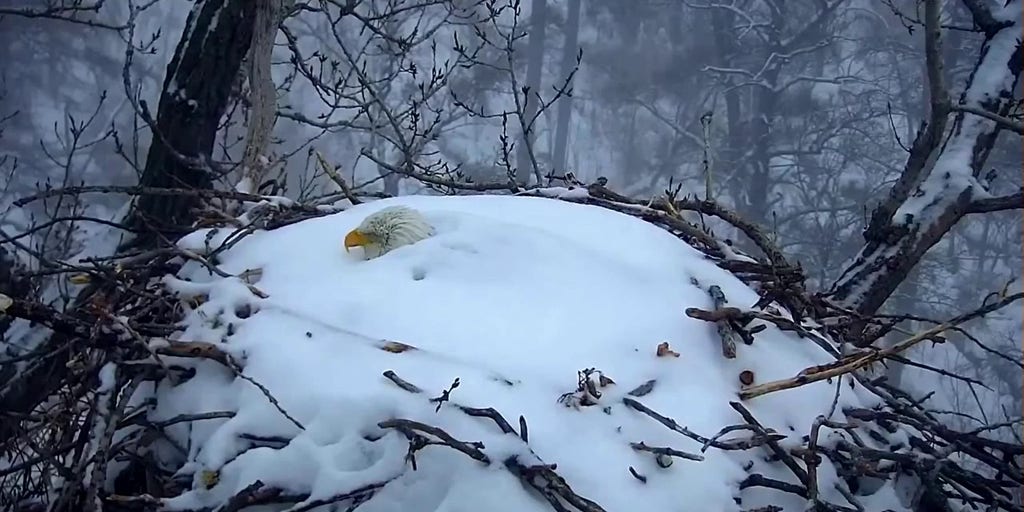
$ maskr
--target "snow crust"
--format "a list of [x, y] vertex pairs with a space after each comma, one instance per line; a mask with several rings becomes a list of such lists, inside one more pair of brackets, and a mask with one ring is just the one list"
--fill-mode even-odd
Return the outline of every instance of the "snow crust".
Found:
[[[787, 377], [830, 358], [811, 342], [769, 326], [733, 360], [724, 359], [714, 325], [686, 317], [686, 307], [713, 308], [706, 287], [718, 284], [733, 307], [748, 308], [758, 299], [753, 290], [666, 231], [624, 214], [553, 199], [501, 196], [409, 197], [362, 204], [343, 212], [252, 235], [216, 257], [219, 268], [233, 275], [261, 268], [256, 287], [268, 296], [260, 299], [240, 277], [222, 278], [195, 262], [165, 281], [187, 303], [202, 295], [202, 304], [187, 313], [180, 340], [215, 342], [242, 361], [244, 375], [265, 387], [300, 428], [280, 411], [259, 388], [213, 361], [182, 359], [172, 362], [197, 368], [196, 377], [180, 385], [160, 384], [154, 421], [213, 411], [235, 411], [234, 417], [178, 423], [170, 431], [182, 451], [168, 448], [159, 457], [183, 462], [197, 489], [170, 501], [171, 508], [193, 508], [221, 503], [256, 480], [321, 499], [394, 477], [361, 511], [547, 511], [551, 507], [501, 466], [504, 458], [518, 454], [524, 463], [552, 463], [575, 491], [612, 511], [728, 511], [775, 504], [794, 511], [807, 505], [797, 497], [765, 488], [737, 489], [749, 471], [788, 482], [796, 481], [784, 465], [767, 462], [764, 449], [729, 452], [709, 448], [701, 462], [678, 459], [668, 468], [659, 468], [652, 454], [632, 450], [632, 441], [699, 453], [702, 446], [621, 403], [627, 392], [654, 378], [654, 391], [636, 400], [706, 438], [743, 420], [728, 404], [738, 400], [739, 373], [750, 369], [759, 383]], [[370, 261], [343, 250], [342, 239], [370, 213], [398, 203], [420, 210], [435, 227], [437, 235]], [[798, 446], [818, 414], [828, 414], [837, 386], [823, 382], [745, 402], [761, 423], [787, 436], [782, 447]], [[459, 440], [482, 442], [492, 463], [489, 467], [445, 446], [431, 446], [417, 452], [415, 472], [406, 459], [406, 437], [376, 424], [397, 417], [440, 427]], [[559, 395], [576, 390], [577, 371], [593, 367], [613, 379], [596, 406], [573, 408], [558, 402]], [[489, 419], [469, 417], [451, 404], [496, 409], [517, 428], [520, 414], [529, 425], [529, 445], [501, 432]], [[834, 487], [843, 484], [826, 458], [818, 470], [822, 498], [845, 503]], [[182, 239], [181, 246], [200, 252], [231, 234], [202, 230]], [[874, 399], [843, 381], [838, 405], [873, 406]], [[872, 510], [901, 507], [889, 488], [861, 501]], [[381, 375], [388, 369], [425, 392], [407, 393]], [[380, 340], [399, 341], [419, 349], [396, 354], [380, 349]], [[457, 377], [461, 382], [438, 412], [428, 398], [439, 396]], [[284, 445], [253, 447], [252, 435], [291, 439]], [[680, 357], [656, 357], [656, 346], [665, 341]], [[202, 490], [205, 471], [217, 471], [217, 484]], [[647, 478], [646, 484], [630, 475], [630, 466]], [[822, 428], [822, 443], [839, 434]], [[742, 430], [723, 439], [750, 436]]]

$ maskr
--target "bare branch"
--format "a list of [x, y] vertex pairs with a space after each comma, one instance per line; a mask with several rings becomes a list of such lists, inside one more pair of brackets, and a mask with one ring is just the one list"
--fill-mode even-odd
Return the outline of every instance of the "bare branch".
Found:
[[983, 213], [1019, 209], [1024, 209], [1024, 188], [1015, 194], [1004, 196], [987, 198], [974, 200], [968, 205], [966, 213], [970, 214]]
[[981, 116], [996, 122], [1001, 128], [1012, 131], [1020, 135], [1024, 135], [1024, 123], [1011, 119], [989, 111], [982, 108], [969, 105], [956, 105], [952, 107], [953, 111], [965, 112]]

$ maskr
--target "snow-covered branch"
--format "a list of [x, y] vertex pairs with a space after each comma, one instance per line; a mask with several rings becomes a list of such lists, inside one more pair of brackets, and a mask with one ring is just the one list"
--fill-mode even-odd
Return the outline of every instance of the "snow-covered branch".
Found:
[[1009, 210], [1024, 209], [1024, 190], [1014, 194], [997, 197], [988, 197], [974, 200], [969, 204], [965, 213], [971, 214], [986, 213]]
[[[930, 12], [928, 30], [930, 75], [937, 79], [930, 86], [932, 102], [932, 121], [919, 132], [902, 176], [890, 192], [889, 198], [876, 208], [865, 234], [866, 243], [857, 257], [833, 287], [831, 294], [865, 314], [875, 313], [930, 247], [934, 245], [967, 213], [981, 212], [1013, 205], [1017, 195], [990, 201], [978, 177], [998, 134], [1005, 127], [990, 118], [960, 110], [954, 120], [948, 137], [942, 129], [950, 110], [940, 78], [942, 68], [939, 64], [937, 14]], [[996, 30], [987, 35], [974, 70], [960, 101], [961, 105], [1003, 116], [1008, 109], [1021, 72], [1020, 4], [1019, 0], [1008, 5], [1007, 12], [1015, 13]]]

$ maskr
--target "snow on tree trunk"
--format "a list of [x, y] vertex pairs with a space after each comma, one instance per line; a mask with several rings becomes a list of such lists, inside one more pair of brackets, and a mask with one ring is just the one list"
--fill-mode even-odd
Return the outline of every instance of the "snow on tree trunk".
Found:
[[[1021, 2], [1017, 0], [994, 12], [974, 12], [976, 22], [986, 33], [979, 57], [958, 105], [947, 105], [941, 96], [936, 98], [936, 84], [932, 83], [933, 110], [932, 125], [924, 127], [917, 136], [902, 177], [894, 186], [887, 200], [877, 207], [864, 234], [866, 244], [833, 286], [829, 296], [864, 314], [873, 314], [879, 309], [928, 250], [934, 245], [965, 215], [1024, 207], [1021, 193], [1003, 197], [991, 197], [978, 179], [1000, 130], [1009, 126], [995, 118], [1004, 119], [1013, 102], [1013, 93], [1021, 72]], [[958, 112], [949, 131], [933, 128], [944, 125], [949, 112]], [[929, 74], [941, 77], [941, 64], [933, 60]], [[991, 115], [978, 115], [967, 111], [983, 111]]]
[[[231, 90], [250, 46], [256, 4], [249, 0], [205, 0], [196, 3], [188, 17], [182, 37], [168, 66], [160, 99], [153, 139], [139, 185], [147, 187], [187, 188], [207, 189], [211, 187], [213, 178], [210, 160], [219, 122], [226, 109]], [[140, 226], [173, 235], [189, 229], [195, 197], [178, 196], [140, 196], [133, 213], [133, 222]], [[139, 237], [138, 243], [144, 245], [156, 239], [152, 234]]]

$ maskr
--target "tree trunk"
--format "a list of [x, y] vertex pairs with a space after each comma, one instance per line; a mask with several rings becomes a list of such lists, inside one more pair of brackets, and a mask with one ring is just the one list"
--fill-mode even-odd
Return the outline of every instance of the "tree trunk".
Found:
[[[770, 197], [775, 184], [775, 179], [771, 174], [771, 151], [774, 146], [775, 137], [772, 131], [772, 125], [776, 120], [780, 96], [785, 93], [777, 89], [781, 69], [780, 64], [772, 63], [764, 71], [762, 80], [771, 87], [755, 87], [752, 96], [750, 113], [748, 117], [750, 140], [742, 147], [749, 147], [751, 151], [745, 164], [750, 173], [746, 178], [746, 213], [749, 219], [755, 222], [769, 225]], [[766, 35], [768, 42], [764, 57], [768, 63], [774, 55], [787, 53], [787, 49], [783, 47], [783, 34], [786, 30], [787, 18], [786, 4], [780, 2], [777, 9], [771, 9], [771, 25]]]
[[[210, 159], [219, 119], [225, 110], [231, 86], [249, 46], [254, 10], [251, 0], [205, 0], [197, 3], [189, 15], [182, 37], [168, 66], [159, 105], [156, 126], [140, 185], [154, 187], [210, 188], [213, 178], [207, 170], [195, 165], [194, 159]], [[21, 374], [0, 378], [0, 402], [6, 412], [27, 414], [63, 382], [67, 367], [67, 351], [59, 351], [58, 355], [39, 359], [39, 364], [26, 368]], [[172, 196], [141, 196], [135, 206], [132, 221], [155, 232], [138, 237], [133, 246], [153, 246], [163, 236], [174, 236], [191, 223], [193, 198]], [[93, 283], [77, 296], [69, 314], [84, 306], [100, 289]], [[50, 352], [70, 342], [64, 335], [54, 334], [39, 348], [40, 352]], [[17, 434], [17, 422], [0, 420], [0, 445]], [[165, 140], [173, 150], [169, 150], [161, 140]], [[188, 157], [186, 162], [176, 156]]]
[[[743, 153], [745, 129], [741, 119], [742, 111], [740, 93], [731, 77], [724, 77], [725, 130], [725, 136], [722, 145], [717, 149], [719, 168], [728, 169], [736, 169], [744, 165], [740, 157]], [[735, 22], [735, 14], [730, 11], [722, 9], [713, 9], [710, 14], [712, 28], [715, 44], [717, 62], [723, 65], [730, 63], [737, 52], [736, 40], [732, 35], [732, 28]], [[719, 188], [720, 191], [731, 195], [737, 199], [737, 204], [741, 203], [742, 193], [739, 189], [743, 181], [742, 173], [734, 173], [730, 182], [718, 184], [720, 188], [724, 184], [726, 189]]]
[[255, 5], [255, 10], [247, 69], [251, 104], [242, 164], [243, 174], [242, 182], [238, 188], [242, 192], [255, 193], [263, 182], [268, 168], [263, 158], [269, 158], [268, 151], [277, 114], [276, 89], [271, 73], [273, 48], [279, 25], [284, 17], [293, 5], [293, 0], [252, 0]]
[[400, 183], [401, 175], [380, 167], [379, 172], [383, 177], [383, 188], [384, 194], [394, 197], [398, 196], [400, 192]]
[[[751, 221], [767, 225], [769, 221], [769, 199], [775, 182], [771, 174], [771, 161], [770, 152], [773, 145], [773, 137], [771, 125], [777, 114], [778, 95], [776, 91], [765, 88], [758, 88], [755, 92], [750, 119], [751, 153], [747, 164], [750, 174], [746, 180], [746, 215]], [[764, 73], [765, 81], [774, 86], [777, 82], [779, 72], [777, 68], [773, 68]]]
[[[931, 124], [919, 131], [902, 176], [893, 187], [888, 198], [873, 211], [869, 225], [864, 234], [865, 244], [858, 255], [833, 286], [829, 296], [862, 314], [871, 315], [879, 309], [927, 251], [967, 214], [1024, 208], [1024, 200], [1021, 193], [999, 198], [990, 197], [977, 179], [1000, 131], [1000, 122], [959, 110], [949, 134], [942, 130], [950, 111], [956, 108], [943, 102], [937, 16], [928, 54], [932, 107]], [[960, 105], [1005, 117], [1012, 103], [1013, 93], [1021, 72], [1021, 0], [1013, 0], [1003, 10], [1006, 21], [1000, 21], [983, 5], [975, 4], [972, 12], [976, 22], [986, 33], [979, 57], [960, 101]], [[857, 342], [863, 346], [873, 341], [869, 335]]]
[[[547, 0], [533, 0], [530, 19], [529, 40], [527, 52], [527, 73], [525, 87], [529, 90], [522, 101], [524, 101], [522, 122], [524, 127], [529, 124], [536, 113], [540, 102], [536, 97], [540, 93], [541, 81], [541, 74], [543, 66], [547, 18]], [[524, 186], [529, 183], [531, 174], [539, 174], [539, 169], [535, 168], [533, 160], [536, 155], [531, 148], [535, 135], [536, 125], [527, 130], [523, 129], [522, 138], [516, 151], [517, 181]], [[513, 92], [519, 95], [523, 95], [523, 90]]]
[[[565, 37], [561, 62], [561, 76], [566, 77], [571, 73], [576, 65], [578, 52], [578, 35], [581, 5], [580, 0], [569, 0], [566, 25], [564, 29]], [[571, 97], [566, 96], [559, 100], [556, 132], [553, 153], [553, 164], [558, 171], [564, 172], [567, 168], [567, 143], [571, 113]], [[572, 86], [571, 82], [568, 86]]]
[[[140, 185], [147, 187], [188, 188], [206, 189], [211, 188], [214, 176], [210, 161], [218, 125], [227, 107], [230, 91], [250, 46], [256, 4], [250, 0], [206, 0], [196, 3], [188, 17], [184, 31], [166, 73], [153, 135]], [[196, 203], [196, 198], [180, 196], [140, 196], [130, 217], [133, 225], [151, 230], [152, 234], [140, 235], [132, 246], [151, 246], [159, 239], [158, 234], [173, 239], [187, 230], [194, 219], [192, 210]]]

